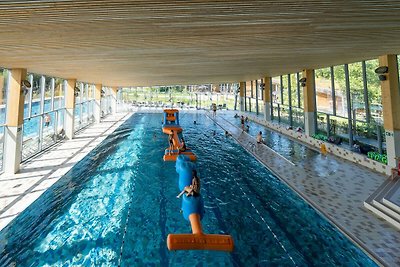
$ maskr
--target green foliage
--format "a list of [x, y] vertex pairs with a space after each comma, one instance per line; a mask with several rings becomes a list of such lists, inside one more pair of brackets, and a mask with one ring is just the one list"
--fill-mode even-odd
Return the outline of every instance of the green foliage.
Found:
[[[370, 60], [366, 62], [366, 73], [368, 93], [369, 99], [369, 103], [381, 103], [381, 95], [380, 82], [377, 76], [374, 71], [379, 65], [378, 60]], [[362, 62], [357, 62], [348, 65], [349, 74], [350, 90], [351, 94], [356, 98], [352, 101], [362, 102], [364, 101], [363, 96], [364, 81], [363, 83]], [[334, 67], [335, 89], [341, 91], [344, 96], [345, 94], [346, 82], [345, 78], [344, 65], [339, 65]], [[330, 68], [321, 69], [315, 70], [315, 76], [316, 80], [321, 79], [330, 80], [331, 78]]]
[[367, 153], [367, 157], [374, 160], [382, 163], [387, 164], [387, 155], [385, 154], [381, 154], [377, 152], [371, 151]]
[[318, 140], [327, 141], [328, 141], [328, 137], [326, 135], [318, 133], [319, 134], [316, 134], [312, 135], [312, 137]]

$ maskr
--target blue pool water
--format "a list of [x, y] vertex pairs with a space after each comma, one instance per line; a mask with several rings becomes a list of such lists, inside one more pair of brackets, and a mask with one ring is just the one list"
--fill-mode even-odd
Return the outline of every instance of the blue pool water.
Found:
[[[166, 247], [167, 233], [181, 233], [190, 232], [190, 226], [180, 212], [181, 201], [175, 197], [179, 192], [174, 163], [162, 161], [163, 151], [168, 144], [167, 137], [161, 133], [162, 114], [135, 114], [113, 134], [46, 192], [0, 233], [0, 266], [16, 265], [21, 266], [180, 266], [375, 266], [374, 262], [313, 209], [233, 140], [224, 136], [223, 131], [203, 114], [182, 114], [181, 120], [187, 145], [198, 155], [198, 167], [206, 213], [202, 222], [204, 231], [208, 233], [230, 233], [235, 241], [235, 249], [233, 253], [205, 251], [187, 251], [169, 252]], [[217, 135], [211, 135], [215, 129]]]

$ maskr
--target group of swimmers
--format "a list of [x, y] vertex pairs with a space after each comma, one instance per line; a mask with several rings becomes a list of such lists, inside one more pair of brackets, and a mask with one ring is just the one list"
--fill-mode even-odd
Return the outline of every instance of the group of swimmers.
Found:
[[[248, 132], [249, 132], [249, 127], [248, 123], [245, 128], [245, 122], [247, 122], [249, 121], [248, 117], [244, 117], [242, 114], [240, 117], [241, 121], [242, 130]], [[262, 137], [262, 131], [260, 131], [257, 135], [256, 139], [258, 144], [265, 144], [265, 142], [263, 138]], [[234, 118], [238, 118], [240, 116], [237, 113], [234, 116]]]

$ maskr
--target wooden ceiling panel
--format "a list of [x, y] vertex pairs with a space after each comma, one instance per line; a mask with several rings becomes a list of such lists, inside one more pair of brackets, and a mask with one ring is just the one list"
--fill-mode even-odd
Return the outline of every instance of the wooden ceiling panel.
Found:
[[400, 53], [400, 2], [384, 0], [336, 1], [309, 0], [303, 1], [258, 1], [248, 0], [244, 1], [222, 0], [216, 1], [186, 0], [164, 1], [82, 0], [78, 1], [62, 0], [45, 1], [41, 0], [26, 0], [12, 1], [2, 0], [0, 4], [0, 67], [23, 67], [33, 72], [114, 86], [189, 84], [216, 82], [234, 82], [259, 78], [265, 75], [273, 76], [299, 71], [305, 68], [316, 68], [373, 58], [386, 53]]

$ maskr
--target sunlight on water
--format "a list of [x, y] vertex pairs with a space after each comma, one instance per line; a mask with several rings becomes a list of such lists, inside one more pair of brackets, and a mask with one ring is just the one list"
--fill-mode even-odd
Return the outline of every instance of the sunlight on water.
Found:
[[[63, 251], [68, 250], [79, 242], [88, 241], [96, 243], [107, 237], [111, 233], [119, 232], [126, 206], [131, 196], [130, 192], [134, 189], [135, 185], [132, 179], [136, 175], [130, 167], [134, 166], [142, 149], [144, 130], [142, 125], [130, 133], [125, 142], [132, 142], [131, 146], [120, 146], [113, 154], [109, 155], [99, 167], [97, 173], [75, 198], [73, 203], [66, 213], [58, 218], [52, 223], [55, 225], [53, 229], [38, 246], [35, 251], [45, 254], [48, 250], [57, 251]], [[90, 261], [91, 258], [103, 258], [103, 262], [107, 262], [118, 257], [118, 251], [99, 249], [90, 249], [85, 256], [84, 250], [74, 256], [70, 264], [83, 264]], [[126, 157], [126, 155], [131, 155], [131, 157]], [[115, 198], [116, 193], [119, 197]]]

